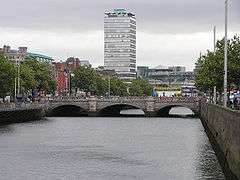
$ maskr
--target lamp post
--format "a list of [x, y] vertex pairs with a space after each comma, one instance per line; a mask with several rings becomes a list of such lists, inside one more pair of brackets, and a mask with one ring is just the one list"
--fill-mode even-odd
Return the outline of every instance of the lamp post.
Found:
[[[14, 89], [15, 101], [16, 103], [17, 97], [17, 77], [15, 76]], [[15, 60], [15, 65], [17, 68], [17, 60]]]
[[228, 47], [227, 43], [228, 27], [228, 0], [226, 0], [225, 3], [225, 39], [224, 54], [224, 107], [227, 107], [228, 96], [227, 93], [227, 60], [228, 62], [227, 55], [227, 45]]
[[109, 100], [111, 100], [111, 83], [110, 74], [108, 77], [108, 90]]
[[[213, 35], [214, 33], [214, 39], [213, 37], [214, 43], [213, 41], [214, 45], [214, 56], [216, 52], [216, 26], [214, 26]], [[216, 104], [217, 95], [216, 94], [216, 86], [214, 86], [213, 93], [213, 103]]]
[[15, 77], [14, 88], [15, 97], [15, 101], [17, 101], [17, 94], [21, 93], [20, 92], [20, 63], [19, 59], [16, 58], [15, 61], [15, 65], [17, 69], [17, 77]]
[[17, 70], [18, 72], [17, 71], [18, 77], [17, 75], [18, 84], [17, 93], [20, 94], [20, 63], [18, 60], [18, 64], [17, 68], [18, 66]]

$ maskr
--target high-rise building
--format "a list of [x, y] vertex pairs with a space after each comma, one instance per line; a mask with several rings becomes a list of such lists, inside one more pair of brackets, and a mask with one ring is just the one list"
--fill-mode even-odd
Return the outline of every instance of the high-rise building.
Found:
[[130, 82], [132, 80], [136, 78], [136, 21], [135, 14], [128, 12], [124, 9], [114, 9], [114, 11], [105, 13], [104, 24], [104, 64], [105, 68], [111, 70], [115, 70], [119, 77], [126, 82]]

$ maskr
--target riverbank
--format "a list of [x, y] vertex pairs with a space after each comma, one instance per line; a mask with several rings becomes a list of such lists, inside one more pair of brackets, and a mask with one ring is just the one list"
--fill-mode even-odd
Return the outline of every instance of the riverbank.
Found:
[[24, 107], [26, 108], [9, 108], [0, 110], [0, 125], [5, 124], [17, 123], [24, 122], [28, 121], [39, 120], [45, 116], [45, 114], [43, 110], [43, 108], [39, 107], [30, 108]]
[[240, 179], [240, 111], [234, 111], [230, 109], [208, 103], [202, 103], [200, 107], [200, 112], [202, 124], [203, 124], [213, 147], [218, 157], [220, 163], [226, 175], [229, 180], [236, 180]]

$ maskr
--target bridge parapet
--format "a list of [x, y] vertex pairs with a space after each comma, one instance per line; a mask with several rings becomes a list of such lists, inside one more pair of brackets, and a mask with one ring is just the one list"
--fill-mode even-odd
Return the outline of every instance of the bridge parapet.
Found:
[[151, 97], [147, 96], [149, 97], [110, 97], [112, 98], [98, 97], [83, 98], [79, 99], [77, 98], [65, 99], [53, 99], [49, 101], [49, 108], [51, 109], [61, 106], [66, 106], [68, 105], [77, 106], [83, 109], [88, 112], [98, 112], [106, 108], [113, 106], [125, 106], [137, 108], [142, 109], [145, 113], [150, 112], [156, 112], [165, 107], [168, 106], [169, 108], [177, 106], [181, 106], [189, 108], [195, 112], [196, 113], [198, 112], [199, 102], [198, 104], [199, 100], [197, 97], [185, 98], [187, 97], [163, 97], [157, 98]]
[[172, 102], [177, 103], [175, 102], [180, 103], [192, 103], [199, 102], [199, 98], [197, 97], [158, 97], [160, 98], [155, 98], [155, 102], [160, 103], [174, 103]]

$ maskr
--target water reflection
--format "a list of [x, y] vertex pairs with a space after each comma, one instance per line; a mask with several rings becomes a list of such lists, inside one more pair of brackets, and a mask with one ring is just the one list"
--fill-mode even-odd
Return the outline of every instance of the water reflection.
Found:
[[0, 136], [7, 134], [10, 134], [14, 132], [15, 130], [13, 126], [9, 125], [1, 125], [0, 128]]
[[[223, 180], [225, 179], [222, 174], [223, 171], [222, 170], [219, 165], [219, 163], [216, 156], [214, 151], [212, 148], [210, 143], [205, 143], [209, 141], [208, 140], [206, 136], [203, 128], [202, 127], [200, 131], [202, 138], [199, 138], [197, 143], [198, 147], [197, 146], [198, 151], [196, 159], [196, 174], [198, 174], [198, 178], [204, 179], [219, 180]], [[216, 169], [212, 167], [220, 167]]]
[[122, 110], [120, 111], [120, 115], [131, 115], [144, 116], [145, 114], [143, 110], [139, 109], [129, 109], [127, 110]]

